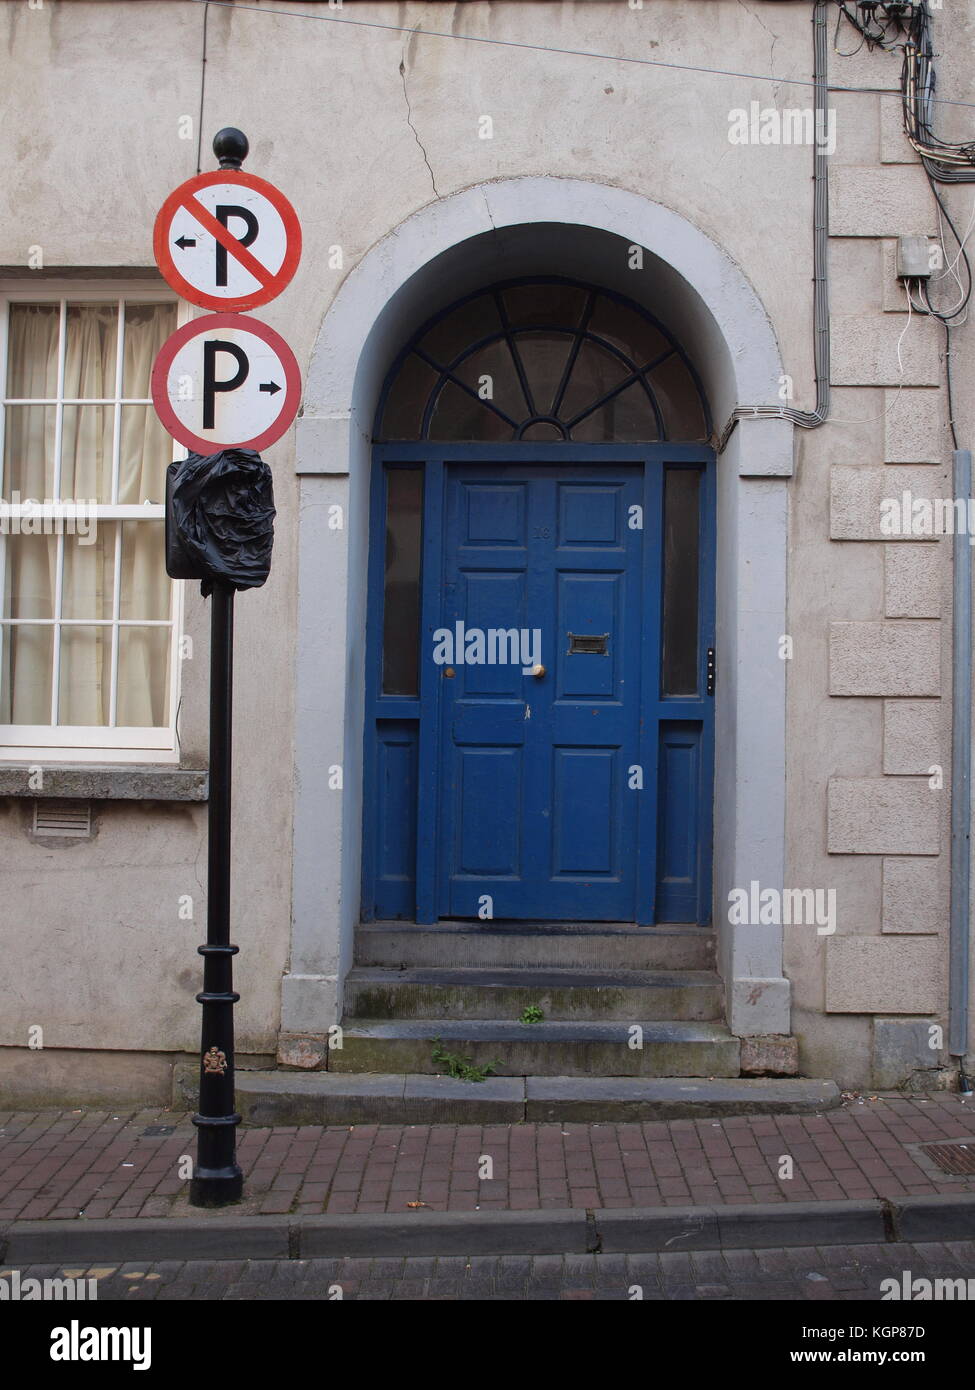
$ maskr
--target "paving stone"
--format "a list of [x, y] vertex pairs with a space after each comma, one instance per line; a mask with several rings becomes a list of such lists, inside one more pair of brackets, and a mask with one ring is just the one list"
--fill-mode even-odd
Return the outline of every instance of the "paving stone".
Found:
[[[975, 1182], [939, 1181], [920, 1172], [904, 1145], [975, 1135], [972, 1111], [947, 1092], [849, 1102], [837, 1110], [803, 1116], [730, 1115], [723, 1119], [652, 1121], [622, 1125], [580, 1123], [468, 1126], [263, 1127], [242, 1132], [240, 1150], [246, 1173], [243, 1213], [255, 1215], [264, 1203], [303, 1213], [328, 1201], [328, 1211], [406, 1213], [411, 1200], [462, 1212], [480, 1204], [485, 1212], [506, 1208], [612, 1207], [608, 1220], [634, 1207], [677, 1213], [682, 1206], [762, 1205], [828, 1196], [838, 1190], [853, 1198], [975, 1194]], [[104, 1214], [117, 1234], [133, 1223], [122, 1220], [131, 1211], [141, 1232], [168, 1225], [171, 1215], [192, 1216], [186, 1205], [186, 1185], [172, 1176], [174, 1159], [194, 1141], [189, 1123], [165, 1145], [139, 1138], [147, 1120], [171, 1124], [177, 1116], [161, 1110], [138, 1115], [62, 1116], [53, 1113], [5, 1125], [0, 1141], [0, 1213], [9, 1220], [53, 1197], [56, 1205], [30, 1229], [76, 1230], [79, 1210], [88, 1235], [96, 1228], [91, 1219]], [[782, 1150], [798, 1155], [807, 1185], [779, 1189], [768, 1166]], [[476, 1159], [489, 1150], [496, 1160], [494, 1185], [475, 1182]], [[60, 1196], [43, 1191], [53, 1167], [62, 1174]], [[114, 1177], [122, 1162], [135, 1162], [132, 1180]], [[934, 1219], [919, 1209], [911, 1219]], [[936, 1233], [958, 1234], [953, 1225]]]

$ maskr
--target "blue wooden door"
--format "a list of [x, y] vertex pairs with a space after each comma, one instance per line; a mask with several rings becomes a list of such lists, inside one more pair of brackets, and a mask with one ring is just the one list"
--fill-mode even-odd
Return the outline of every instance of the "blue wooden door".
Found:
[[643, 529], [630, 524], [643, 508], [642, 467], [536, 467], [451, 465], [446, 476], [442, 605], [434, 652], [441, 686], [441, 841], [446, 883], [443, 910], [448, 916], [580, 920], [628, 920], [637, 914], [637, 810], [628, 769], [639, 765], [643, 547]]
[[363, 918], [448, 919], [707, 923], [710, 919], [714, 632], [714, 457], [704, 446], [443, 445], [409, 444], [377, 447], [367, 681]]

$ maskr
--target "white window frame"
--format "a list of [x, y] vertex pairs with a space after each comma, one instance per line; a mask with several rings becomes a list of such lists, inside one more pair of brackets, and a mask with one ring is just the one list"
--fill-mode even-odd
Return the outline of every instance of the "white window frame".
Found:
[[[160, 728], [0, 724], [0, 762], [178, 763], [177, 719], [180, 691], [180, 638], [183, 630], [184, 582], [171, 580], [171, 607], [169, 620], [122, 620], [118, 615], [120, 599], [119, 576], [120, 548], [116, 543], [114, 613], [111, 619], [87, 620], [84, 625], [114, 627], [116, 635], [125, 626], [172, 626], [168, 726]], [[27, 280], [0, 282], [0, 466], [2, 470], [6, 406], [15, 402], [6, 396], [9, 307], [18, 303], [61, 303], [59, 379], [63, 371], [67, 302], [115, 302], [119, 311], [115, 394], [109, 399], [70, 401], [70, 405], [117, 405], [113, 449], [117, 454], [122, 404], [151, 404], [151, 398], [123, 398], [121, 377], [124, 349], [124, 303], [177, 303], [177, 326], [192, 318], [192, 308], [156, 281], [112, 280], [47, 280], [32, 287]], [[85, 512], [97, 521], [156, 520], [161, 524], [166, 512], [164, 502], [148, 505], [100, 505]], [[65, 403], [59, 381], [59, 396], [16, 403], [53, 406], [57, 411], [56, 440], [60, 448], [62, 410]], [[34, 519], [70, 512], [70, 504], [30, 506]], [[64, 528], [58, 532], [57, 584], [59, 594], [63, 570]], [[5, 574], [6, 526], [0, 526], [0, 580]], [[60, 617], [43, 620], [22, 620], [35, 626], [57, 626]], [[13, 624], [7, 619], [0, 626], [0, 659], [7, 628]], [[24, 505], [4, 508], [11, 517], [24, 510]], [[186, 457], [186, 450], [174, 442], [174, 457]], [[51, 687], [58, 689], [57, 659]]]

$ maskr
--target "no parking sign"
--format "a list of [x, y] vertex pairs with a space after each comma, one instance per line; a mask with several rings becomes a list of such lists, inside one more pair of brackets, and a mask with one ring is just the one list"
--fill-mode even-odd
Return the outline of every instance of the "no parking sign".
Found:
[[157, 215], [154, 231], [154, 257], [166, 281], [183, 297], [196, 305], [215, 310], [240, 311], [266, 304], [282, 292], [294, 274], [301, 254], [301, 229], [294, 207], [273, 184], [241, 170], [216, 170], [189, 179], [170, 194]]

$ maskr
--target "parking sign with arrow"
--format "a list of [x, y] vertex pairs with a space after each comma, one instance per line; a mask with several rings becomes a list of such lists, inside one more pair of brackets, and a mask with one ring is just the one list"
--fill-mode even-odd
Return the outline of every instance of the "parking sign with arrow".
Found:
[[294, 354], [279, 334], [259, 320], [237, 313], [212, 314], [179, 327], [167, 340], [157, 356], [152, 372], [151, 393], [156, 412], [167, 431], [190, 451], [207, 454], [234, 447], [260, 450], [279, 439], [293, 422], [300, 400], [300, 373]]
[[201, 174], [184, 182], [167, 198], [155, 220], [153, 253], [164, 278], [182, 297], [199, 306], [216, 310], [241, 311], [265, 304], [280, 294], [293, 276], [301, 254], [301, 228], [293, 206], [276, 187], [265, 180], [237, 169], [222, 169]]

